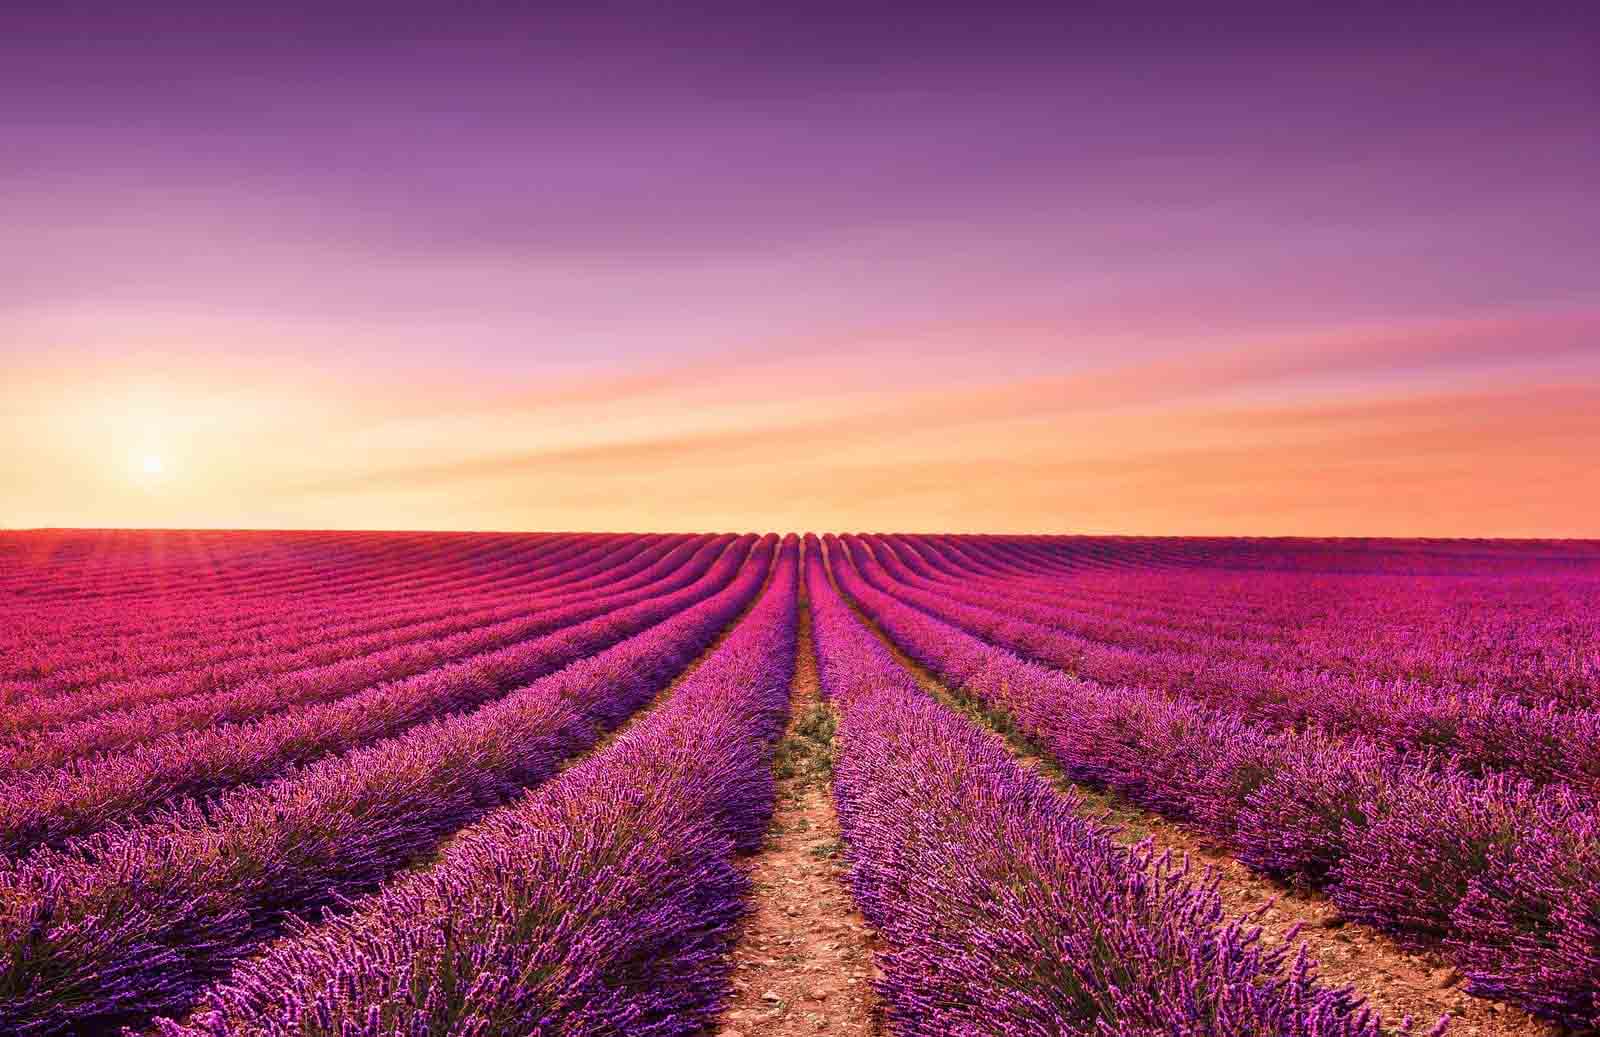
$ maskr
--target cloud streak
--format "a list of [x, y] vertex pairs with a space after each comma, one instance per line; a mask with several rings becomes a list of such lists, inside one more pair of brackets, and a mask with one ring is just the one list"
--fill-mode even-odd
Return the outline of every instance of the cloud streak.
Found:
[[[511, 386], [464, 401], [447, 422], [428, 412], [426, 398], [346, 435], [354, 450], [325, 443], [315, 477], [284, 463], [257, 489], [277, 506], [318, 517], [314, 525], [360, 524], [364, 514], [415, 527], [555, 528], [648, 526], [678, 529], [801, 526], [1082, 531], [1563, 535], [1592, 534], [1595, 495], [1584, 475], [1600, 437], [1600, 358], [1585, 348], [1600, 323], [1572, 315], [1360, 332], [1133, 362], [1068, 378], [972, 378], [969, 384], [894, 389], [895, 354], [831, 366], [825, 354], [785, 365], [708, 362], [686, 371], [602, 379], [547, 392]], [[381, 463], [361, 444], [411, 443], [410, 460]]]

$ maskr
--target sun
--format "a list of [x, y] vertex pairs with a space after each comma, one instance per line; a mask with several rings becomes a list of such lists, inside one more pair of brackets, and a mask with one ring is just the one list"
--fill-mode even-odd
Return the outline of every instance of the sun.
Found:
[[163, 459], [158, 455], [150, 454], [152, 455], [145, 455], [142, 460], [142, 469], [145, 474], [160, 474], [164, 469]]

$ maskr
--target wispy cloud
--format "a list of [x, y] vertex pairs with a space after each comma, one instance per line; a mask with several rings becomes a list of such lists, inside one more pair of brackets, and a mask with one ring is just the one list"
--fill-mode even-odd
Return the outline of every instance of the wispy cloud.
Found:
[[1274, 344], [1143, 360], [1076, 375], [1012, 379], [975, 372], [969, 383], [895, 389], [892, 357], [874, 380], [872, 363], [829, 368], [825, 355], [792, 362], [811, 376], [788, 382], [781, 366], [702, 365], [689, 378], [670, 373], [601, 380], [550, 395], [511, 386], [485, 396], [481, 413], [465, 409], [417, 459], [379, 464], [368, 454], [341, 456], [312, 479], [286, 476], [270, 485], [272, 496], [311, 513], [404, 515], [421, 527], [471, 523], [498, 528], [648, 525], [663, 528], [817, 526], [897, 528], [1530, 535], [1591, 533], [1600, 498], [1583, 478], [1600, 443], [1600, 356], [1587, 348], [1596, 322], [1581, 315], [1303, 336]]

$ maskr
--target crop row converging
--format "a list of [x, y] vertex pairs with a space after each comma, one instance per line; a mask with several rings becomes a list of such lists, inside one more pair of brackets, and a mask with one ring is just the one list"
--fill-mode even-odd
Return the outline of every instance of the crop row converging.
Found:
[[1580, 543], [1160, 539], [1071, 537], [37, 532], [0, 535], [0, 1029], [6, 1034], [327, 1035], [698, 1034], [715, 1021], [731, 991], [730, 953], [754, 896], [743, 861], [761, 851], [774, 806], [774, 750], [789, 718], [801, 610], [809, 610], [822, 697], [837, 721], [832, 780], [851, 897], [878, 937], [878, 1000], [889, 1032], [902, 1035], [1237, 1034], [1373, 1037], [1400, 1024], [1318, 978], [1308, 955], [1227, 914], [1214, 876], [1121, 838], [1073, 792], [1018, 761], [1020, 737], [1076, 782], [1178, 823], [1273, 880], [1322, 891], [1344, 917], [1451, 960], [1473, 991], [1577, 1028], [1600, 1024], [1600, 609], [1600, 548]]

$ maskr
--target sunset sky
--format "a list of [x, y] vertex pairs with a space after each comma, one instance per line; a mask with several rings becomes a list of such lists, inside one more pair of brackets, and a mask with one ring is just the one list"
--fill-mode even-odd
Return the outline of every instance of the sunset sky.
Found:
[[869, 529], [1028, 532], [1600, 536], [1600, 23], [1581, 6], [1406, 3], [1339, 5], [1018, 5], [573, 5], [273, 4], [243, 16], [215, 5], [63, 3], [0, 12], [0, 525], [501, 529]]

